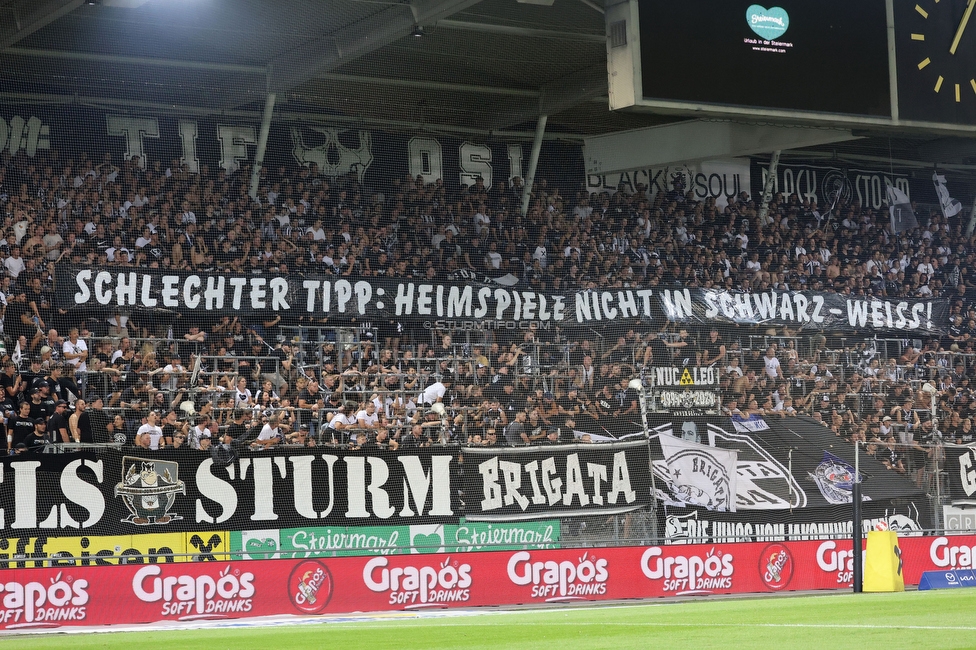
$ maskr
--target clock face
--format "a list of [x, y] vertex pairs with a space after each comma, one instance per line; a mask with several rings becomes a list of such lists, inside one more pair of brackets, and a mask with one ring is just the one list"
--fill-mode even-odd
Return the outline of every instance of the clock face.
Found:
[[976, 0], [900, 0], [895, 3], [896, 53], [898, 75], [899, 115], [903, 119], [976, 125]]

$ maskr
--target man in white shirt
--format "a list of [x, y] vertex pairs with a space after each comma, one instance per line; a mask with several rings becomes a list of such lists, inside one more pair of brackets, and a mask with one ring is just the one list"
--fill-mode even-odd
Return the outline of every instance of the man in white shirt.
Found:
[[7, 274], [16, 281], [21, 272], [23, 272], [26, 268], [26, 264], [20, 253], [20, 248], [15, 246], [12, 250], [10, 255], [4, 262], [4, 266], [7, 270]]
[[765, 371], [768, 377], [775, 380], [782, 377], [781, 365], [775, 354], [774, 348], [771, 346], [767, 348], [765, 358], [764, 356]]
[[158, 414], [154, 411], [149, 413], [146, 419], [146, 424], [144, 424], [137, 430], [137, 439], [141, 438], [144, 434], [149, 434], [149, 448], [153, 450], [157, 450], [165, 446], [162, 429], [158, 425]]
[[211, 432], [209, 428], [209, 416], [203, 415], [198, 417], [196, 425], [190, 431], [188, 439], [188, 443], [192, 449], [203, 451], [208, 451], [211, 443]]
[[75, 374], [79, 374], [87, 372], [87, 366], [88, 350], [87, 345], [83, 339], [79, 338], [79, 330], [73, 327], [69, 332], [69, 338], [62, 344], [62, 351], [65, 362], [71, 365]]
[[379, 422], [379, 417], [376, 411], [376, 404], [371, 401], [366, 403], [365, 407], [356, 414], [357, 425], [359, 429], [372, 431], [378, 428]]
[[275, 446], [282, 440], [282, 436], [277, 416], [271, 416], [262, 428], [257, 438], [252, 444], [252, 449], [269, 449]]
[[348, 430], [353, 429], [358, 426], [357, 418], [352, 414], [347, 414], [347, 406], [341, 406], [329, 418], [325, 433], [322, 437], [322, 441], [327, 444], [342, 444], [346, 441], [342, 440], [347, 434]]
[[441, 402], [451, 382], [447, 379], [436, 382], [430, 385], [419, 395], [418, 404], [432, 404], [436, 402]]

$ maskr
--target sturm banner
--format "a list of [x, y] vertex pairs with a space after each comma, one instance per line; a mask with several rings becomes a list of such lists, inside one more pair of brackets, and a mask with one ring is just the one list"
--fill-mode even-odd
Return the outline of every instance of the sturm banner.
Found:
[[60, 265], [56, 269], [56, 302], [59, 308], [95, 310], [108, 314], [144, 311], [185, 315], [222, 314], [232, 311], [246, 314], [281, 313], [294, 317], [335, 317], [340, 320], [416, 320], [444, 322], [534, 322], [561, 325], [592, 325], [606, 321], [711, 325], [722, 324], [784, 326], [799, 330], [854, 332], [895, 330], [923, 334], [942, 334], [948, 325], [948, 302], [944, 300], [885, 300], [819, 292], [780, 292], [752, 293], [697, 289], [596, 289], [568, 294], [522, 290], [518, 287], [315, 275], [264, 276], [211, 273], [180, 273], [151, 270], [100, 270]]
[[645, 440], [631, 442], [580, 444], [518, 448], [463, 448], [464, 468], [465, 517], [470, 521], [513, 521], [555, 517], [617, 514], [632, 511], [650, 503], [651, 493], [648, 478], [648, 447]]
[[[0, 581], [0, 628], [11, 630], [169, 621], [222, 620], [259, 616], [310, 615], [373, 611], [409, 611], [418, 609], [591, 601], [694, 595], [755, 593], [820, 589], [851, 589], [854, 553], [850, 538], [823, 541], [722, 543], [583, 549], [556, 549], [416, 555], [393, 555], [86, 567], [18, 569], [4, 571]], [[976, 536], [906, 537], [900, 540], [906, 585], [917, 585], [923, 571], [973, 568]]]
[[330, 451], [314, 453], [275, 452], [242, 452], [240, 458], [226, 467], [216, 466], [209, 457], [166, 451], [125, 454], [112, 450], [99, 453], [5, 457], [0, 462], [0, 531], [9, 536], [55, 537], [79, 532], [96, 535], [252, 529], [264, 522], [277, 527], [436, 524], [457, 524], [460, 513], [456, 455], [445, 449], [403, 454]]

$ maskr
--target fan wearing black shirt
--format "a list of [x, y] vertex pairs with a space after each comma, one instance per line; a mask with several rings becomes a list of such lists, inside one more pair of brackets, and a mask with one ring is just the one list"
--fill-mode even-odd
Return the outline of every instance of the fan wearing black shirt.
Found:
[[38, 452], [42, 451], [49, 442], [47, 432], [46, 421], [42, 419], [35, 420], [35, 427], [33, 431], [24, 442], [25, 445], [29, 451]]
[[110, 437], [108, 430], [109, 416], [104, 411], [104, 400], [102, 396], [97, 395], [92, 398], [89, 408], [82, 417], [81, 426], [84, 438], [86, 430], [91, 433], [89, 434], [94, 442], [99, 443], [109, 442]]
[[245, 412], [242, 410], [236, 410], [233, 415], [233, 419], [225, 431], [222, 441], [225, 444], [232, 444], [239, 445], [243, 443], [247, 435], [247, 428], [244, 423], [245, 419]]
[[8, 438], [8, 450], [14, 448], [20, 443], [26, 443], [27, 439], [35, 432], [35, 424], [33, 419], [29, 417], [30, 411], [30, 404], [27, 402], [21, 402], [19, 406], [17, 415], [11, 416], [8, 420], [7, 424]]
[[710, 332], [709, 337], [702, 347], [703, 349], [701, 360], [702, 365], [710, 366], [717, 364], [723, 364], [726, 357], [726, 347], [719, 334], [717, 328], [712, 328]]
[[17, 370], [16, 366], [13, 362], [8, 360], [4, 364], [2, 373], [0, 373], [0, 387], [4, 392], [3, 399], [17, 401], [21, 393], [26, 387], [25, 383]]
[[67, 402], [59, 400], [56, 405], [54, 414], [50, 418], [48, 424], [49, 435], [52, 441], [58, 443], [71, 441], [70, 430], [68, 419], [65, 415]]

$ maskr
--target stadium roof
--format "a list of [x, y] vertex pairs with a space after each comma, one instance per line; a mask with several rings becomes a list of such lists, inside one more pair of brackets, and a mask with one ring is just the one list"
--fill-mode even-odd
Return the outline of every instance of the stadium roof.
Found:
[[[671, 122], [681, 117], [608, 111], [606, 49], [602, 0], [0, 0], [0, 102], [74, 103], [135, 111], [194, 113], [261, 113], [268, 91], [276, 93], [276, 114], [314, 114], [328, 120], [383, 127], [478, 134], [521, 131], [529, 138], [539, 114], [548, 114], [548, 136], [580, 137]], [[976, 158], [971, 141], [918, 135], [889, 141], [887, 134], [868, 134], [869, 140], [831, 146], [823, 151], [844, 154], [871, 148], [895, 158], [963, 163]]]

